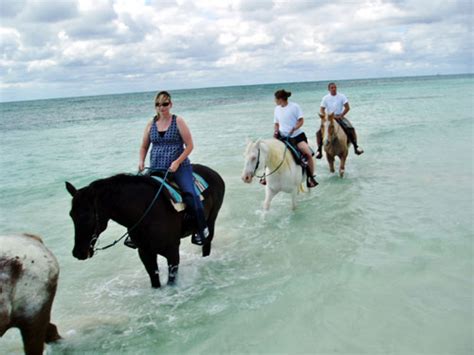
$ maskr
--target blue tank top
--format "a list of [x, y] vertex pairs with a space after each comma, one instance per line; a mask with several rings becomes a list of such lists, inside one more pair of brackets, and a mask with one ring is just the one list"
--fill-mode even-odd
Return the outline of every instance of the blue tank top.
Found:
[[[176, 115], [172, 115], [171, 123], [168, 129], [161, 135], [159, 134], [156, 123], [157, 117], [154, 118], [149, 134], [152, 145], [150, 157], [150, 168], [156, 170], [166, 170], [170, 167], [171, 163], [177, 159], [184, 151], [184, 143], [178, 129]], [[186, 158], [181, 165], [186, 166], [190, 164], [189, 158]]]

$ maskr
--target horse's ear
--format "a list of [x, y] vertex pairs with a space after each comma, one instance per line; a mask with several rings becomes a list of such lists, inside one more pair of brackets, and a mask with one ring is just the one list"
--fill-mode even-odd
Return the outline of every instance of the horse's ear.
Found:
[[66, 181], [65, 183], [67, 191], [74, 197], [76, 195], [77, 191], [77, 189], [70, 183]]
[[318, 113], [319, 117], [322, 119], [326, 118], [325, 117], [325, 115], [323, 115], [320, 113]]

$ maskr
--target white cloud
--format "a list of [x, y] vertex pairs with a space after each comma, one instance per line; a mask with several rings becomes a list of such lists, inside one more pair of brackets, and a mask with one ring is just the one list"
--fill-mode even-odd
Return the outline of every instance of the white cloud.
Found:
[[48, 59], [44, 60], [34, 60], [29, 62], [27, 66], [27, 71], [30, 72], [46, 70], [57, 65], [56, 61]]
[[[2, 0], [0, 39], [0, 75], [2, 100], [82, 94], [86, 87], [88, 94], [142, 90], [152, 90], [156, 87], [178, 88], [268, 82], [348, 78], [356, 76], [434, 74], [472, 71], [472, 1], [412, 0], [310, 1], [256, 0], [202, 0], [198, 2], [190, 0], [68, 0], [64, 1], [32, 0], [25, 2]], [[33, 91], [44, 85], [51, 89]]]
[[403, 44], [399, 41], [394, 41], [396, 42], [389, 42], [385, 44], [385, 46], [390, 53], [396, 54], [400, 54], [404, 52]]

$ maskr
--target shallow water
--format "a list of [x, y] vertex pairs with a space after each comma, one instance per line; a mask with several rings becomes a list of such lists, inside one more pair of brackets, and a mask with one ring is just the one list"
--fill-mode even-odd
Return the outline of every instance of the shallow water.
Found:
[[[25, 231], [40, 234], [61, 263], [61, 276], [52, 316], [65, 340], [48, 348], [48, 353], [332, 353], [473, 353], [473, 111], [472, 100], [474, 84], [472, 75], [463, 76], [378, 79], [339, 82], [339, 90], [348, 96], [352, 106], [349, 116], [358, 131], [360, 142], [366, 152], [361, 158], [350, 154], [344, 180], [330, 174], [326, 162], [317, 161], [319, 187], [298, 197], [298, 210], [291, 212], [289, 195], [278, 195], [269, 214], [261, 210], [265, 190], [258, 184], [244, 185], [240, 179], [246, 138], [270, 137], [272, 131], [273, 91], [282, 87], [293, 92], [292, 99], [302, 106], [306, 119], [304, 129], [309, 137], [314, 137], [318, 108], [326, 83], [301, 83], [174, 91], [174, 111], [185, 118], [192, 131], [196, 147], [191, 161], [207, 164], [222, 174], [227, 187], [210, 258], [200, 258], [200, 249], [183, 240], [178, 286], [153, 290], [136, 252], [119, 245], [82, 262], [72, 258], [73, 226], [68, 214], [71, 200], [63, 185], [66, 179], [81, 188], [96, 179], [122, 172], [136, 172], [138, 150], [144, 126], [153, 113], [153, 93], [142, 93], [0, 104], [0, 224], [2, 233]], [[11, 329], [0, 341], [0, 353], [21, 353], [22, 347], [18, 330]], [[124, 228], [112, 223], [101, 237], [103, 245], [123, 233]], [[162, 280], [166, 281], [166, 261], [160, 257]]]

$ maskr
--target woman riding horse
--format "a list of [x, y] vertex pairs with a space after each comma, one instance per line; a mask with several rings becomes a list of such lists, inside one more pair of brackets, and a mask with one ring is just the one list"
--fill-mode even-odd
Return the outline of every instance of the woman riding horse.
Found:
[[[144, 170], [145, 166], [145, 159], [151, 142], [152, 146], [150, 157], [150, 173], [158, 171], [168, 171], [174, 174], [174, 179], [182, 191], [183, 195], [183, 200], [196, 219], [198, 227], [198, 233], [193, 235], [192, 242], [198, 245], [203, 245], [209, 233], [204, 214], [203, 205], [194, 187], [194, 181], [192, 167], [188, 157], [193, 149], [193, 142], [191, 133], [183, 118], [170, 113], [172, 105], [171, 96], [167, 91], [160, 91], [155, 98], [155, 103], [156, 115], [146, 126], [140, 150], [138, 168], [140, 172]], [[124, 244], [133, 248], [135, 247], [133, 241], [128, 237]]]

